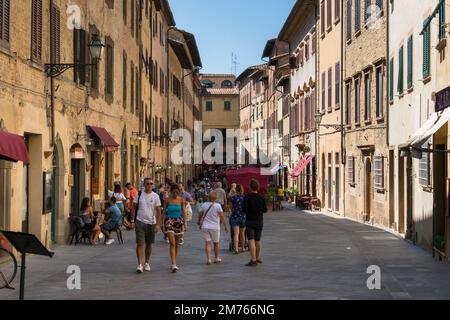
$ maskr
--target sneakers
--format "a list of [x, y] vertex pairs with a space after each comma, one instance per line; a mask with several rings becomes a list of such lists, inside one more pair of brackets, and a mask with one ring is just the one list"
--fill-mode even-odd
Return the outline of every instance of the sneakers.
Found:
[[151, 271], [151, 267], [150, 267], [149, 263], [145, 263], [144, 268], [145, 271], [150, 272]]
[[251, 261], [247, 264], [245, 265], [248, 267], [255, 267], [259, 264], [255, 261]]
[[144, 270], [143, 271], [143, 267], [140, 263], [140, 266], [139, 264], [136, 270], [137, 273], [142, 274]]
[[110, 245], [114, 243], [115, 241], [115, 240], [111, 238], [112, 239], [108, 239], [106, 242], [106, 245]]
[[179, 269], [176, 265], [172, 265], [171, 267], [172, 273], [176, 273]]
[[180, 239], [179, 245], [184, 245], [184, 239]]

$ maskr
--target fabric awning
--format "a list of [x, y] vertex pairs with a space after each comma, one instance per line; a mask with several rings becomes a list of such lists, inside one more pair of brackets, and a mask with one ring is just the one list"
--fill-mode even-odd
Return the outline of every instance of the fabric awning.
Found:
[[450, 117], [450, 107], [441, 112], [434, 113], [410, 139], [407, 144], [414, 147], [420, 147], [433, 135], [443, 126], [449, 121]]
[[90, 128], [97, 137], [99, 141], [103, 144], [105, 153], [106, 152], [114, 152], [118, 151], [120, 145], [118, 144], [106, 129], [98, 127], [91, 126], [87, 128]]
[[29, 157], [27, 149], [25, 144], [24, 137], [14, 134], [2, 131], [0, 131], [0, 159], [15, 162], [21, 161], [25, 163], [25, 164], [29, 163]]

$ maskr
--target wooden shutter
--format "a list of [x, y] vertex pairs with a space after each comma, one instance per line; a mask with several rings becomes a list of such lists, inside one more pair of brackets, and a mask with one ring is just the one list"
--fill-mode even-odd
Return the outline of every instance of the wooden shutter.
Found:
[[310, 128], [314, 128], [315, 126], [315, 119], [316, 101], [316, 90], [317, 89], [313, 88], [311, 93], [310, 106]]
[[332, 26], [332, 0], [327, 0], [327, 27], [329, 30]]
[[51, 37], [53, 45], [51, 49], [53, 58], [52, 64], [53, 63], [57, 64], [60, 63], [60, 9], [55, 5], [54, 4], [52, 8], [51, 21]]
[[340, 4], [340, 0], [335, 0], [335, 20], [341, 19], [340, 18], [340, 11], [341, 9]]
[[446, 30], [446, 22], [445, 9], [446, 3], [445, 1], [441, 1], [439, 5], [439, 40], [441, 40], [445, 38], [446, 36], [445, 32]]
[[[431, 39], [430, 30], [430, 26], [428, 23], [428, 25], [425, 29], [423, 35], [423, 78], [427, 78], [430, 74], [430, 58], [431, 50], [430, 43]], [[424, 27], [428, 20], [428, 19], [424, 22]]]
[[361, 25], [361, 0], [355, 0], [355, 33], [357, 33], [360, 31]]
[[364, 14], [365, 18], [365, 24], [367, 25], [369, 23], [371, 16], [371, 1], [373, 0], [365, 0], [365, 10]]
[[335, 67], [335, 108], [339, 108], [340, 104], [340, 98], [341, 94], [340, 85], [340, 62], [338, 62]]
[[139, 85], [140, 81], [139, 76], [138, 67], [135, 67], [135, 92], [136, 90], [135, 97], [136, 100], [135, 105], [135, 114], [138, 115], [141, 110], [139, 92]]
[[128, 68], [127, 61], [127, 56], [124, 50], [123, 55], [123, 108], [126, 109], [127, 101], [127, 72]]
[[331, 112], [332, 110], [332, 67], [330, 67], [328, 71], [328, 112]]
[[404, 64], [403, 66], [404, 58], [404, 50], [402, 45], [399, 50], [399, 58], [398, 77], [398, 82], [397, 91], [401, 94], [403, 93], [404, 87]]
[[413, 37], [412, 35], [408, 38], [407, 47], [407, 57], [408, 61], [407, 62], [408, 67], [407, 74], [407, 85], [408, 89], [413, 87]]
[[384, 188], [384, 158], [381, 156], [375, 156], [374, 159], [375, 168], [374, 173], [374, 183], [375, 189], [379, 190], [383, 190]]
[[346, 31], [347, 37], [347, 41], [349, 41], [351, 40], [352, 32], [352, 11], [351, 13], [352, 5], [352, 0], [347, 0], [347, 33]]
[[32, 0], [32, 15], [31, 38], [31, 57], [32, 61], [39, 63], [41, 61], [42, 45], [42, 0]]
[[354, 162], [354, 159], [356, 159], [352, 156], [348, 156], [347, 161], [347, 172], [348, 180], [347, 180], [349, 184], [354, 184], [355, 180]]
[[131, 79], [130, 84], [130, 112], [133, 113], [134, 113], [134, 76], [134, 63], [132, 62], [131, 61], [130, 74]]
[[392, 57], [389, 64], [389, 97], [390, 101], [393, 101], [394, 97], [394, 60]]
[[326, 93], [325, 89], [326, 85], [326, 75], [324, 71], [322, 74], [322, 104], [321, 102], [322, 107], [322, 111], [325, 111], [326, 97]]
[[10, 0], [0, 0], [0, 44], [5, 45], [3, 46], [9, 47], [10, 35]]
[[321, 34], [324, 35], [325, 33], [325, 25], [326, 21], [325, 8], [325, 4], [324, 0], [323, 0], [321, 4], [321, 16], [320, 14], [321, 22]]

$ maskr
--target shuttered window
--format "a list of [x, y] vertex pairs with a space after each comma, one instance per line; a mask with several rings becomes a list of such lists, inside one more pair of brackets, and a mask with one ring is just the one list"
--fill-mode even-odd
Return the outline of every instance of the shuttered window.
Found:
[[326, 100], [326, 74], [324, 71], [322, 74], [322, 88], [321, 92], [322, 96], [322, 112], [326, 111], [325, 110]]
[[356, 33], [360, 32], [361, 26], [361, 0], [354, 0], [355, 2], [355, 33]]
[[402, 94], [404, 89], [404, 48], [402, 45], [399, 50], [398, 69], [398, 82], [397, 89], [398, 93]]
[[138, 67], [135, 67], [135, 111], [135, 115], [140, 115], [141, 109], [140, 97], [139, 92], [139, 84], [141, 83], [140, 80], [139, 76]]
[[376, 0], [377, 12], [379, 12], [379, 14], [382, 14], [383, 10], [383, 1], [385, 0]]
[[84, 85], [88, 82], [88, 75], [89, 69], [85, 65], [89, 63], [88, 41], [89, 35], [85, 30], [81, 29], [73, 29], [73, 41], [74, 59], [75, 63], [79, 65], [74, 68], [74, 81], [79, 84]]
[[[94, 92], [98, 93], [98, 87], [99, 77], [98, 66], [99, 68], [98, 62], [97, 64], [91, 56], [90, 59], [90, 63], [94, 65], [87, 69], [90, 69], [90, 86], [92, 90], [92, 92]], [[90, 39], [97, 38], [99, 37], [99, 32], [95, 26], [91, 25], [90, 28]]]
[[347, 159], [347, 181], [350, 185], [354, 185], [355, 183], [355, 169], [354, 171], [355, 163], [355, 158], [352, 156], [348, 156]]
[[132, 38], [134, 36], [135, 20], [135, 4], [134, 0], [133, 0], [129, 2], [131, 2], [130, 15], [130, 24]]
[[52, 63], [56, 64], [60, 63], [60, 9], [55, 5], [53, 5], [51, 15], [51, 37], [52, 45], [51, 49], [52, 57]]
[[370, 22], [371, 16], [371, 0], [365, 0], [365, 23], [367, 26]]
[[127, 22], [127, 12], [128, 0], [123, 0], [122, 9], [123, 14], [123, 18], [125, 25]]
[[375, 166], [374, 175], [374, 186], [376, 190], [383, 191], [384, 189], [384, 158], [381, 156], [375, 156], [374, 159], [374, 168]]
[[310, 109], [309, 107], [310, 113], [310, 122], [309, 127], [312, 129], [316, 128], [315, 127], [315, 119], [316, 101], [316, 89], [314, 88], [312, 88], [310, 103]]
[[[431, 43], [430, 25], [428, 24], [423, 33], [423, 78], [427, 78], [430, 74], [430, 62], [431, 46], [430, 41]], [[428, 19], [424, 22], [424, 27], [428, 20]]]
[[383, 66], [380, 66], [376, 68], [376, 116], [378, 119], [383, 117], [384, 113], [383, 108], [384, 110], [384, 95], [383, 70]]
[[350, 126], [351, 122], [351, 85], [349, 82], [346, 86], [346, 102], [345, 100], [346, 106], [345, 104], [346, 112], [346, 125], [349, 126]]
[[341, 8], [340, 3], [341, 0], [335, 0], [335, 12], [334, 16], [336, 21], [340, 19], [340, 12]]
[[[31, 60], [38, 63], [41, 62], [42, 50], [42, 0], [32, 0], [32, 14], [31, 37]], [[2, 1], [0, 0], [0, 4]]]
[[412, 88], [413, 84], [413, 37], [412, 35], [408, 38], [407, 47], [407, 69], [408, 67], [407, 74], [407, 85], [408, 89]]
[[130, 81], [130, 112], [133, 113], [135, 108], [134, 105], [135, 100], [134, 95], [134, 82], [135, 84], [134, 75], [134, 64], [135, 63], [131, 62], [130, 73], [131, 80]]
[[371, 119], [371, 80], [370, 73], [366, 73], [364, 77], [365, 89], [365, 99], [364, 111], [365, 109], [364, 117], [365, 121], [370, 121]]
[[332, 16], [333, 18], [332, 11], [332, 0], [327, 0], [327, 29], [331, 29], [332, 25]]
[[389, 100], [392, 101], [394, 100], [394, 60], [392, 57], [389, 63]]
[[0, 45], [9, 48], [10, 36], [10, 0], [0, 0]]
[[[427, 186], [431, 185], [431, 169], [430, 154], [426, 152], [422, 152], [422, 157], [419, 161], [419, 180], [421, 185], [423, 186]], [[430, 146], [427, 142], [423, 147], [424, 149], [428, 149]]]
[[325, 10], [325, 4], [324, 0], [322, 0], [321, 5], [321, 12], [320, 16], [321, 22], [321, 33], [323, 37], [325, 34], [326, 15]]
[[347, 41], [350, 41], [352, 36], [352, 0], [347, 0], [346, 7], [347, 16], [346, 31]]
[[105, 70], [105, 74], [106, 82], [105, 91], [106, 95], [113, 96], [114, 92], [114, 46], [113, 41], [109, 38], [107, 38], [106, 45], [106, 53]]
[[340, 76], [341, 78], [340, 71], [340, 62], [338, 62], [335, 66], [335, 109], [338, 109], [340, 106], [341, 89], [340, 86]]
[[446, 22], [445, 11], [446, 1], [442, 1], [439, 5], [439, 40], [441, 40], [445, 38], [446, 36], [445, 32], [446, 30]]
[[360, 78], [356, 78], [358, 79], [355, 79], [355, 123], [358, 124], [360, 123], [360, 80], [361, 82]]
[[333, 85], [332, 78], [333, 71], [331, 67], [330, 67], [328, 71], [328, 112], [331, 112], [332, 110], [332, 89]]

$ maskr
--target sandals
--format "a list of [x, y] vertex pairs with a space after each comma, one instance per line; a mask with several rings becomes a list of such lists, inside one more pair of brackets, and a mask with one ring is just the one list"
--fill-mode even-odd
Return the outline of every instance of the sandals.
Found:
[[215, 264], [218, 264], [222, 262], [222, 259], [220, 258], [216, 258], [215, 260]]
[[212, 264], [211, 260], [208, 260], [207, 263], [207, 265], [211, 265]]

